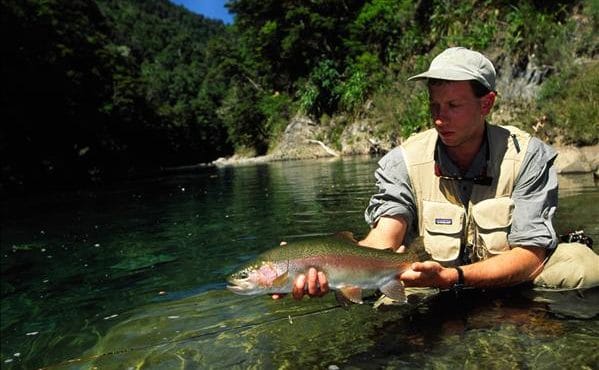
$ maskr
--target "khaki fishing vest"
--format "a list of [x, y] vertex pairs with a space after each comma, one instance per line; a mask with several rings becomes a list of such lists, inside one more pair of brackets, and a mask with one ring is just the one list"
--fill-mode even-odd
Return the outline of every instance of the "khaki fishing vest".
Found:
[[489, 157], [487, 173], [492, 179], [490, 186], [474, 184], [470, 200], [467, 205], [462, 204], [458, 196], [458, 180], [446, 179], [436, 176], [434, 155], [438, 136], [436, 130], [432, 129], [411, 137], [401, 146], [414, 192], [418, 217], [418, 225], [419, 233], [423, 238], [426, 250], [437, 261], [448, 264], [458, 263], [461, 247], [464, 246], [466, 255], [474, 262], [509, 250], [507, 236], [511, 226], [514, 203], [511, 197], [515, 182], [531, 136], [515, 127], [487, 125]]

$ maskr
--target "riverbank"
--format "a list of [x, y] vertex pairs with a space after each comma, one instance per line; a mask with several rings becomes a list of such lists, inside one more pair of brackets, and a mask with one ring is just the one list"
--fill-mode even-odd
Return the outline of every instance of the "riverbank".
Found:
[[[599, 144], [592, 146], [581, 147], [569, 146], [558, 146], [554, 147], [559, 154], [555, 162], [557, 173], [561, 174], [592, 173], [597, 178], [599, 178]], [[301, 157], [285, 158], [280, 156], [268, 155], [253, 157], [243, 157], [235, 155], [227, 158], [222, 157], [210, 163], [209, 165], [218, 167], [237, 166], [251, 165], [276, 161], [324, 158], [328, 157], [332, 158], [336, 157], [328, 153], [324, 150], [317, 149], [311, 156]], [[343, 154], [338, 156], [347, 157], [361, 154]]]
[[[400, 144], [383, 138], [375, 137], [371, 123], [364, 121], [358, 121], [347, 126], [342, 134], [342, 150], [337, 150], [317, 139], [321, 137], [326, 129], [309, 118], [298, 115], [292, 119], [275, 148], [267, 155], [252, 157], [246, 157], [238, 155], [219, 158], [208, 165], [220, 167], [246, 165], [250, 165], [274, 161], [309, 159], [358, 155], [381, 155]], [[559, 145], [553, 145], [558, 154], [555, 164], [558, 173], [564, 174], [575, 173], [592, 173], [599, 178], [599, 144], [589, 146]]]

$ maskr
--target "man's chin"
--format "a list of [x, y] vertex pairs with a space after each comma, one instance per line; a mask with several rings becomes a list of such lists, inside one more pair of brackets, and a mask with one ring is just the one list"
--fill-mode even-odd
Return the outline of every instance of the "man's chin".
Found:
[[451, 135], [444, 136], [440, 136], [441, 142], [447, 147], [454, 147], [459, 146], [459, 144], [455, 138], [453, 134], [449, 134]]

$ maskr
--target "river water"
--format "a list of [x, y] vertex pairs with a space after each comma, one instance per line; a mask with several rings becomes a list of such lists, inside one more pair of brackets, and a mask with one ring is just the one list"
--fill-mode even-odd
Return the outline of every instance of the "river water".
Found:
[[[104, 369], [246, 368], [597, 368], [599, 364], [599, 293], [597, 289], [569, 292], [535, 292], [528, 288], [464, 292], [460, 297], [449, 291], [427, 296], [415, 295], [410, 304], [374, 309], [368, 304], [340, 308], [332, 295], [297, 302], [288, 297], [277, 302], [265, 296], [241, 297], [225, 290], [224, 277], [239, 265], [282, 241], [350, 229], [358, 238], [368, 231], [362, 213], [374, 188], [375, 159], [358, 157], [330, 160], [280, 162], [231, 168], [209, 168], [114, 184], [100, 189], [5, 200], [2, 205], [1, 264], [1, 368]], [[584, 229], [599, 245], [599, 190], [591, 175], [560, 177], [560, 206], [557, 216], [558, 230]]]

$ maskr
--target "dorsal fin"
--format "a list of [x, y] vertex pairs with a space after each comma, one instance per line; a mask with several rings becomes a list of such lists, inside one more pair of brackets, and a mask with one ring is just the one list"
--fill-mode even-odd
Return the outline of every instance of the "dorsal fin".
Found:
[[344, 240], [349, 241], [355, 244], [359, 243], [358, 242], [355, 238], [352, 232], [348, 231], [341, 231], [334, 234], [335, 237]]

